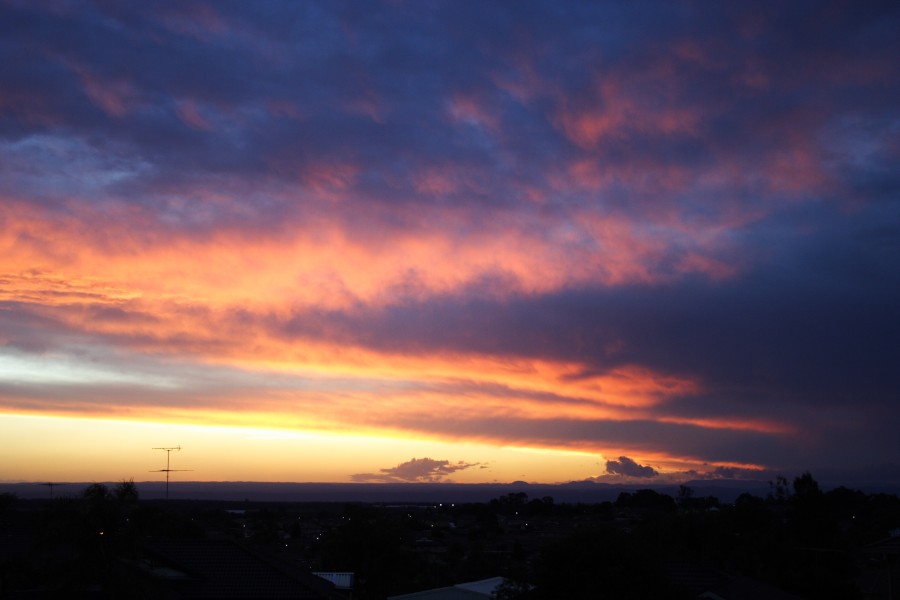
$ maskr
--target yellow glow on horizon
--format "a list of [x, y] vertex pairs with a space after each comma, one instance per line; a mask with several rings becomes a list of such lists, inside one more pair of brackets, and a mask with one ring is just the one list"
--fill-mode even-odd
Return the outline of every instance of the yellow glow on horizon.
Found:
[[245, 427], [174, 424], [83, 418], [0, 414], [0, 434], [11, 454], [0, 474], [1, 481], [117, 481], [128, 478], [143, 482], [161, 477], [157, 470], [165, 467], [165, 454], [151, 448], [182, 446], [182, 450], [171, 454], [171, 468], [191, 470], [173, 474], [173, 478], [194, 481], [350, 482], [353, 474], [376, 473], [418, 457], [479, 465], [453, 473], [450, 479], [459, 483], [509, 482], [515, 480], [551, 483], [582, 479], [598, 474], [598, 456], [587, 453], [531, 448], [507, 448], [483, 444], [434, 441], [306, 431], [275, 430]]

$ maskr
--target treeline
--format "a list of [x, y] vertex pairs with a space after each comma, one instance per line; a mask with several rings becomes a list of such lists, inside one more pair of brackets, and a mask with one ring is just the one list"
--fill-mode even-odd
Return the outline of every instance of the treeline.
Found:
[[[783, 478], [773, 481], [767, 498], [744, 494], [728, 505], [713, 497], [696, 497], [691, 489], [683, 486], [676, 498], [650, 489], [620, 494], [616, 501], [588, 505], [558, 504], [550, 497], [529, 499], [525, 493], [509, 494], [486, 503], [439, 507], [421, 514], [398, 515], [376, 507], [350, 507], [351, 520], [336, 528], [327, 538], [321, 554], [323, 567], [357, 572], [365, 586], [362, 597], [376, 598], [501, 575], [511, 580], [499, 597], [538, 600], [592, 598], [695, 598], [698, 592], [677, 575], [687, 567], [689, 573], [723, 573], [739, 576], [803, 598], [844, 600], [863, 597], [857, 581], [866, 569], [897, 569], [896, 564], [873, 564], [866, 548], [900, 529], [900, 498], [887, 494], [869, 494], [843, 487], [823, 492], [808, 472], [790, 482]], [[434, 554], [422, 539], [445, 543], [446, 551]], [[451, 530], [442, 516], [456, 525]]]
[[0, 495], [0, 596], [13, 590], [43, 590], [51, 597], [75, 597], [85, 589], [101, 589], [105, 598], [148, 598], [159, 592], [130, 580], [128, 565], [140, 560], [143, 544], [150, 538], [186, 539], [225, 535], [305, 571], [350, 571], [356, 574], [355, 599], [372, 599], [504, 575], [510, 582], [499, 591], [498, 599], [693, 598], [698, 594], [682, 574], [718, 572], [746, 577], [802, 598], [841, 599], [863, 598], [857, 581], [869, 569], [885, 569], [896, 576], [897, 564], [878, 563], [866, 549], [900, 529], [900, 499], [895, 495], [866, 493], [843, 487], [824, 492], [808, 472], [790, 482], [779, 477], [765, 498], [744, 494], [728, 505], [712, 497], [698, 497], [686, 486], [674, 497], [648, 489], [619, 495], [615, 502], [588, 504], [557, 503], [550, 497], [530, 498], [524, 493], [508, 494], [485, 503], [427, 506], [386, 506], [366, 504], [245, 504], [245, 510], [227, 512], [220, 503], [140, 501], [134, 483], [126, 481], [111, 489], [96, 483], [75, 496], [37, 503]]
[[889, 536], [900, 527], [900, 499], [893, 495], [879, 494], [870, 495], [843, 487], [823, 493], [809, 472], [795, 479], [790, 486], [783, 477], [772, 483], [772, 493], [763, 499], [744, 493], [734, 504], [722, 505], [715, 497], [695, 498], [691, 490], [683, 487], [677, 499], [649, 490], [621, 494], [615, 502], [600, 509], [615, 520], [584, 530], [543, 548], [536, 560], [532, 579], [537, 588], [533, 598], [553, 598], [555, 593], [568, 598], [591, 598], [591, 589], [604, 589], [609, 598], [676, 597], [684, 583], [673, 580], [671, 569], [686, 563], [712, 570], [742, 575], [805, 598], [842, 600], [862, 597], [857, 581], [865, 568], [890, 569], [891, 565], [872, 565], [865, 547]]
[[134, 580], [130, 566], [141, 557], [142, 542], [150, 536], [203, 537], [204, 531], [189, 519], [156, 504], [141, 504], [134, 481], [124, 481], [111, 489], [103, 484], [91, 484], [78, 495], [58, 497], [49, 502], [20, 500], [12, 494], [0, 494], [0, 529], [3, 535], [0, 544], [0, 598], [16, 592], [25, 592], [36, 598], [164, 598], [163, 589]]

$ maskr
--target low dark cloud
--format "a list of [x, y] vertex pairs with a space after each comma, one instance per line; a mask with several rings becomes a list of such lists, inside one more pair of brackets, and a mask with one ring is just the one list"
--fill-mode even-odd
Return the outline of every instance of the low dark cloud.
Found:
[[729, 479], [738, 479], [759, 480], [766, 479], [767, 473], [759, 469], [750, 469], [734, 467], [717, 467], [711, 471], [702, 474], [707, 477]]
[[437, 460], [429, 458], [412, 458], [411, 460], [391, 468], [383, 468], [377, 473], [365, 473], [352, 475], [351, 479], [356, 482], [440, 482], [447, 481], [453, 473], [473, 467], [477, 467], [481, 463], [466, 463], [462, 461], [452, 463], [448, 460]]
[[606, 461], [606, 473], [614, 475], [621, 475], [629, 477], [644, 478], [652, 478], [659, 475], [656, 469], [650, 466], [644, 466], [637, 463], [632, 459], [626, 456], [620, 456], [618, 461], [610, 460]]

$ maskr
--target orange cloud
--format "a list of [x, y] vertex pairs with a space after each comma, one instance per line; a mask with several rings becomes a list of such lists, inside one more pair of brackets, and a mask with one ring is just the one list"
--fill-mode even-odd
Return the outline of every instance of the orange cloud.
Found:
[[789, 424], [775, 421], [771, 419], [740, 419], [718, 418], [683, 418], [667, 416], [655, 417], [659, 422], [695, 425], [699, 427], [717, 429], [726, 429], [738, 431], [751, 431], [782, 435], [798, 435], [797, 429]]
[[[607, 442], [489, 432], [427, 431], [421, 426], [438, 415], [458, 415], [477, 421], [512, 419], [535, 424], [550, 420], [578, 422], [660, 420], [669, 399], [701, 392], [703, 383], [629, 364], [596, 374], [580, 362], [419, 349], [416, 353], [373, 349], [321, 323], [319, 333], [291, 334], [283, 326], [295, 319], [313, 318], [317, 311], [350, 311], [361, 305], [373, 311], [397, 303], [455, 293], [488, 277], [494, 296], [551, 292], [573, 285], [617, 285], [638, 281], [651, 283], [663, 277], [652, 266], [666, 251], [666, 244], [623, 216], [581, 211], [539, 230], [508, 221], [513, 217], [498, 210], [496, 220], [473, 227], [464, 211], [412, 213], [403, 229], [356, 228], [338, 215], [329, 220], [312, 205], [306, 222], [293, 222], [268, 234], [224, 228], [180, 231], [144, 208], [111, 202], [95, 209], [72, 200], [69, 212], [50, 212], [8, 198], [0, 207], [0, 279], [0, 301], [16, 302], [67, 332], [126, 347], [133, 352], [246, 373], [255, 383], [229, 391], [188, 385], [161, 391], [139, 386], [123, 400], [110, 397], [115, 388], [84, 387], [84, 398], [70, 388], [66, 401], [25, 391], [2, 399], [7, 410], [197, 423], [480, 440], [492, 443], [602, 451]], [[725, 277], [729, 271], [702, 255], [686, 254], [679, 268]], [[354, 172], [324, 165], [320, 169], [328, 193], [342, 194], [340, 187]], [[754, 422], [668, 420], [673, 423], [773, 432]], [[303, 380], [304, 386], [264, 384], [272, 374]], [[201, 193], [199, 203], [228, 203], [229, 199]], [[386, 215], [376, 213], [374, 222], [389, 223]]]
[[[584, 212], [540, 229], [523, 228], [501, 211], [493, 221], [472, 227], [465, 212], [434, 211], [403, 229], [389, 228], [387, 215], [371, 215], [383, 228], [368, 225], [365, 230], [325, 217], [311, 206], [308, 220], [268, 233], [222, 229], [208, 233], [193, 231], [182, 234], [160, 222], [158, 216], [139, 207], [114, 204], [95, 209], [72, 203], [73, 214], [50, 214], [11, 199], [0, 210], [6, 226], [0, 234], [0, 274], [18, 277], [27, 272], [53, 288], [53, 280], [104, 290], [150, 302], [172, 302], [212, 308], [284, 313], [295, 307], [341, 308], [361, 301], [370, 306], [384, 305], [408, 295], [420, 299], [453, 292], [490, 277], [495, 294], [550, 292], [574, 285], [617, 285], [635, 281], [650, 282], [663, 277], [654, 266], [667, 254], [666, 241], [643, 231], [642, 226], [620, 216]], [[717, 276], [728, 272], [728, 267], [704, 255], [683, 260], [680, 270], [697, 270]], [[316, 178], [335, 193], [353, 173], [343, 168], [318, 170]], [[206, 195], [204, 202], [229, 202]]]

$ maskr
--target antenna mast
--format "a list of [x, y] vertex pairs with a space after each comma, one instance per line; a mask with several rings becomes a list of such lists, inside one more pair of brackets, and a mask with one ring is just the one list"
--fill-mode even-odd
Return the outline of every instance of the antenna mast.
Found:
[[56, 486], [65, 485], [65, 483], [51, 482], [46, 482], [48, 483], [43, 483], [40, 485], [44, 485], [49, 487], [50, 493], [50, 498], [52, 501], [53, 497], [53, 487]]
[[169, 500], [169, 480], [170, 478], [169, 473], [179, 471], [190, 471], [192, 470], [176, 469], [170, 469], [170, 455], [172, 451], [180, 451], [182, 447], [178, 446], [179, 447], [154, 447], [153, 449], [166, 451], [167, 455], [167, 463], [165, 469], [150, 471], [151, 472], [166, 472], [166, 499]]

